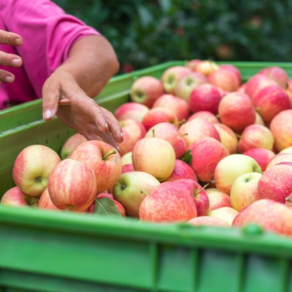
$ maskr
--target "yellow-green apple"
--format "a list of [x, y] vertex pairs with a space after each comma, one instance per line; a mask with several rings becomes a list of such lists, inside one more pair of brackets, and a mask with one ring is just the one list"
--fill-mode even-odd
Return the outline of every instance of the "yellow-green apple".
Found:
[[147, 131], [152, 127], [160, 123], [164, 123], [166, 122], [170, 123], [177, 124], [177, 120], [175, 114], [169, 110], [165, 108], [158, 107], [156, 108], [152, 108], [144, 117], [142, 121], [142, 123]]
[[292, 191], [292, 163], [286, 162], [280, 162], [280, 163], [265, 171], [260, 180], [258, 186], [258, 193], [259, 199], [271, 199], [279, 202], [284, 204], [286, 198]]
[[195, 226], [206, 226], [223, 227], [230, 227], [230, 226], [227, 222], [222, 219], [208, 216], [202, 216], [191, 219], [187, 223], [192, 225]]
[[87, 140], [84, 136], [78, 133], [77, 133], [73, 135], [66, 140], [61, 149], [60, 155], [62, 160], [67, 158], [75, 149], [78, 146]]
[[219, 141], [220, 141], [220, 137], [218, 132], [215, 128], [214, 125], [207, 121], [202, 119], [195, 119], [191, 121], [184, 124], [180, 126], [179, 130], [179, 134], [185, 141], [187, 145], [188, 146], [202, 138], [209, 137], [213, 138]]
[[210, 60], [204, 60], [196, 64], [193, 70], [196, 72], [199, 72], [205, 75], [205, 76], [209, 76], [212, 72], [218, 70], [219, 68], [219, 66], [214, 62]]
[[201, 60], [199, 59], [193, 59], [195, 60], [191, 60], [185, 64], [186, 67], [191, 69], [192, 70], [194, 69], [197, 64], [201, 62]]
[[145, 138], [138, 141], [135, 146], [132, 153], [132, 158], [134, 167], [136, 171], [146, 172], [152, 175], [160, 181], [166, 180], [172, 173], [174, 168], [175, 162], [175, 152], [173, 148], [170, 143], [162, 139], [156, 138]]
[[290, 110], [285, 110], [276, 115], [272, 121], [270, 125], [270, 129], [274, 137], [275, 141], [274, 147], [278, 152], [290, 146], [292, 146], [292, 109], [288, 109]]
[[216, 116], [210, 112], [208, 111], [200, 111], [195, 113], [188, 118], [187, 122], [191, 121], [195, 119], [201, 119], [206, 120], [211, 123], [213, 124], [220, 123]]
[[188, 102], [189, 101], [191, 92], [200, 85], [208, 83], [206, 76], [198, 72], [191, 72], [181, 78], [177, 83], [175, 89], [175, 96], [176, 96], [183, 99]]
[[92, 168], [86, 164], [82, 162], [76, 160], [70, 159], [65, 159], [58, 164], [52, 172], [49, 178], [48, 187], [48, 191], [51, 199], [54, 205], [60, 209], [64, 210], [81, 211], [85, 211], [92, 203], [97, 193], [97, 186], [95, 174]]
[[222, 68], [232, 71], [237, 76], [239, 84], [241, 84], [242, 80], [241, 74], [240, 70], [236, 67], [230, 64], [222, 64], [221, 66], [220, 64], [220, 69]]
[[168, 183], [163, 183], [154, 189], [141, 203], [139, 213], [139, 217], [141, 221], [149, 221], [162, 223], [181, 222], [186, 222], [191, 219], [195, 218], [197, 215], [197, 211], [196, 206], [193, 199], [190, 194], [187, 188], [183, 188], [179, 185], [174, 182], [166, 182]]
[[229, 127], [237, 133], [241, 133], [247, 126], [254, 124], [256, 117], [256, 113], [251, 102], [250, 98], [245, 94], [237, 92], [235, 92], [226, 95], [220, 102], [218, 110], [221, 122]]
[[285, 90], [285, 91], [287, 94], [289, 98], [291, 106], [292, 104], [292, 80], [291, 80], [287, 82], [287, 86]]
[[264, 88], [271, 85], [277, 85], [277, 83], [273, 80], [269, 78], [264, 75], [257, 74], [253, 76], [247, 81], [245, 88], [245, 93], [253, 100], [256, 95]]
[[191, 69], [188, 68], [184, 66], [172, 66], [164, 71], [162, 76], [161, 79], [163, 86], [165, 92], [167, 93], [174, 94], [176, 85], [180, 78], [181, 78], [191, 72]]
[[289, 78], [285, 70], [277, 66], [272, 66], [274, 67], [268, 67], [261, 70], [258, 74], [260, 74], [264, 75], [269, 78], [277, 82], [277, 83], [280, 87], [285, 88], [286, 85], [289, 79]]
[[157, 101], [153, 104], [153, 108], [161, 107], [166, 109], [175, 114], [177, 120], [180, 121], [185, 120], [189, 117], [190, 113], [189, 107], [187, 102], [184, 100], [170, 94], [164, 94], [156, 100]]
[[267, 166], [266, 170], [270, 169], [276, 165], [283, 162], [291, 162], [292, 164], [292, 154], [288, 153], [280, 153], [276, 155], [274, 155], [274, 156], [270, 161]]
[[227, 222], [229, 226], [232, 226], [233, 221], [236, 216], [237, 216], [238, 212], [238, 211], [230, 207], [223, 207], [216, 209], [209, 212], [208, 215], [208, 216], [218, 218], [223, 220]]
[[38, 207], [42, 209], [53, 210], [62, 210], [55, 206], [50, 197], [48, 190], [48, 188], [46, 188], [40, 197], [38, 204]]
[[132, 102], [136, 102], [144, 105], [150, 108], [151, 108], [156, 99], [160, 97], [163, 93], [163, 88], [162, 84], [160, 80], [151, 76], [144, 76], [139, 78], [132, 84], [130, 94]]
[[124, 207], [128, 216], [135, 217], [139, 217], [139, 210], [141, 202], [145, 199], [145, 197], [151, 193], [156, 187], [160, 185], [160, 182], [153, 176], [145, 172], [135, 171], [137, 172], [131, 172], [122, 174], [117, 182], [114, 186], [113, 191], [114, 199], [121, 203]]
[[190, 164], [197, 176], [199, 181], [207, 183], [214, 179], [214, 172], [217, 165], [222, 159], [229, 155], [229, 153], [225, 146], [215, 139], [213, 138], [207, 137], [199, 140], [190, 145], [187, 150], [190, 150], [190, 154], [192, 155], [191, 163]]
[[120, 120], [131, 119], [138, 120], [136, 121], [142, 122], [143, 119], [146, 114], [149, 110], [149, 108], [144, 105], [137, 103], [133, 102], [129, 102], [127, 103], [126, 103], [117, 108], [117, 109], [115, 112], [115, 116], [120, 122]]
[[176, 158], [174, 169], [172, 173], [165, 182], [172, 182], [181, 179], [190, 179], [196, 181], [197, 181], [197, 177], [194, 171], [191, 166], [190, 166], [185, 162], [181, 160], [177, 159]]
[[280, 151], [279, 154], [292, 154], [292, 146], [288, 147]]
[[275, 233], [287, 236], [292, 236], [292, 210], [288, 207], [283, 204], [274, 201], [272, 200], [264, 199], [255, 202], [246, 208], [241, 211], [235, 218], [232, 225], [234, 227], [243, 227], [249, 224], [256, 224], [262, 227], [266, 231], [275, 232]]
[[14, 163], [13, 170], [13, 178], [15, 183], [21, 190], [23, 192], [31, 196], [40, 196], [47, 186], [49, 177], [54, 168], [59, 164], [61, 160], [57, 153], [49, 147], [42, 145], [32, 145], [23, 149], [18, 155]]
[[259, 181], [261, 178], [262, 174], [253, 172], [249, 173], [247, 173], [240, 176], [236, 179], [232, 185], [230, 193], [230, 197], [231, 205], [235, 210], [240, 211], [244, 208], [250, 205], [255, 201], [259, 199], [258, 196], [258, 185]]
[[275, 153], [270, 150], [261, 148], [255, 148], [245, 151], [243, 154], [253, 158], [259, 165], [261, 168], [263, 172], [267, 169], [267, 167], [271, 160], [275, 157]]
[[133, 164], [126, 164], [122, 166], [122, 170], [121, 174], [135, 171]]
[[242, 153], [248, 150], [255, 148], [261, 148], [271, 150], [273, 149], [274, 139], [273, 135], [270, 130], [266, 127], [261, 125], [255, 125], [255, 124], [246, 127], [243, 132], [240, 139], [238, 148], [240, 153]]
[[229, 153], [229, 154], [233, 154], [237, 153], [238, 147], [238, 139], [235, 133], [227, 126], [223, 124], [219, 123], [215, 124], [214, 125], [215, 129], [217, 130], [220, 136], [221, 143], [225, 146]]
[[193, 180], [189, 179], [181, 179], [173, 182], [181, 187], [181, 189], [185, 189], [184, 188], [188, 190], [190, 195], [192, 196], [196, 206], [197, 212], [197, 216], [203, 216], [207, 215], [209, 208], [209, 199], [207, 194], [203, 187], [197, 182]]
[[133, 148], [137, 141], [138, 141], [144, 137], [146, 133], [146, 129], [142, 123], [132, 119], [125, 119], [127, 120], [122, 120], [119, 122], [123, 132], [123, 142], [119, 144], [120, 151], [120, 155], [123, 155], [127, 153], [132, 151]]
[[177, 127], [175, 125], [168, 123], [160, 123], [149, 129], [145, 136], [145, 138], [152, 138], [154, 137], [162, 139], [167, 141], [173, 146], [175, 153], [177, 159], [182, 158], [185, 153], [187, 148], [185, 140], [183, 138], [179, 136]]
[[122, 166], [120, 154], [116, 150], [115, 148], [108, 144], [104, 142], [100, 141], [87, 141], [78, 146], [71, 154], [70, 158], [84, 163], [92, 168], [95, 174], [97, 186], [97, 192], [99, 193], [109, 189], [116, 183], [120, 175], [122, 170]]
[[195, 88], [191, 93], [189, 101], [190, 110], [194, 113], [201, 111], [208, 111], [214, 114], [218, 114], [218, 107], [221, 100], [221, 95], [217, 87], [210, 84], [204, 84]]
[[233, 71], [229, 69], [220, 66], [220, 68], [209, 75], [208, 78], [209, 83], [220, 88], [225, 91], [232, 92], [236, 91], [240, 85], [240, 81], [237, 74]]
[[216, 186], [218, 190], [225, 193], [229, 195], [232, 185], [236, 178], [243, 174], [253, 172], [263, 173], [261, 169], [257, 162], [252, 158], [248, 156], [241, 154], [232, 154], [222, 159], [217, 165], [214, 176]]
[[264, 120], [264, 121], [268, 123], [271, 122], [274, 117], [279, 113], [283, 111], [291, 108], [289, 97], [285, 91], [277, 85], [272, 85], [266, 87], [258, 92], [258, 94], [254, 96], [253, 101], [254, 106], [257, 110]]
[[122, 165], [131, 164], [133, 164], [132, 159], [132, 152], [130, 152], [128, 153], [123, 155], [121, 161], [122, 159]]
[[210, 211], [224, 207], [231, 207], [230, 196], [222, 192], [215, 188], [207, 188], [206, 191], [207, 194], [209, 199], [209, 211]]
[[5, 192], [1, 199], [1, 204], [5, 205], [16, 206], [37, 206], [39, 198], [27, 195], [21, 191], [18, 187], [14, 187]]
[[254, 124], [262, 125], [265, 126], [265, 123], [263, 119], [259, 113], [257, 111], [256, 114], [256, 119]]

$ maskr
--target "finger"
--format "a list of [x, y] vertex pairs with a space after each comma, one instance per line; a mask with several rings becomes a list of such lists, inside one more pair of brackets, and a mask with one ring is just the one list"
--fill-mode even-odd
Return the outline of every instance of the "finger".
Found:
[[59, 101], [59, 105], [69, 105], [71, 102], [68, 98], [64, 97], [64, 95], [60, 97]]
[[0, 70], [0, 81], [7, 83], [10, 83], [14, 82], [15, 76], [11, 73], [4, 70]]
[[17, 46], [22, 45], [23, 41], [20, 35], [13, 33], [1, 30], [0, 31], [0, 43], [3, 44], [14, 46]]
[[58, 109], [58, 105], [60, 96], [60, 91], [58, 83], [52, 79], [48, 79], [45, 83], [42, 89], [42, 99], [43, 119], [46, 121], [52, 120], [56, 114]]
[[12, 54], [8, 54], [4, 52], [0, 51], [0, 65], [12, 67], [20, 67], [22, 64], [22, 60], [19, 56]]
[[91, 105], [89, 115], [101, 132], [104, 133], [108, 132], [109, 129], [108, 126], [106, 119], [100, 107], [92, 100], [87, 97], [86, 101], [91, 103]]
[[123, 132], [121, 127], [119, 123], [113, 114], [107, 110], [103, 108], [102, 109], [102, 110], [107, 121], [109, 128], [110, 132], [111, 132], [114, 139], [117, 143], [122, 143], [123, 141]]

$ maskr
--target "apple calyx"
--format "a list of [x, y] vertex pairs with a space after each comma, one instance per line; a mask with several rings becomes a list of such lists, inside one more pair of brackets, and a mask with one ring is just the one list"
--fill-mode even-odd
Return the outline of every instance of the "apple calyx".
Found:
[[155, 138], [155, 129], [152, 129], [153, 138]]
[[106, 160], [110, 155], [118, 153], [115, 151], [117, 150], [112, 150], [112, 151], [108, 153], [103, 156], [103, 160]]
[[36, 183], [41, 183], [42, 181], [42, 177], [38, 176], [40, 177], [36, 177], [35, 180]]
[[117, 182], [116, 185], [118, 185], [122, 191], [126, 189], [128, 187], [125, 185], [121, 184]]

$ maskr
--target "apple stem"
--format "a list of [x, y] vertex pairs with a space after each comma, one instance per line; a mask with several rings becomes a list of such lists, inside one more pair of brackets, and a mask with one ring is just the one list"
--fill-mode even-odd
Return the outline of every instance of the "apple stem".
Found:
[[186, 120], [184, 119], [176, 123], [177, 127], [178, 126], [186, 122]]
[[261, 108], [260, 107], [256, 107], [255, 110], [256, 112], [260, 112]]
[[241, 139], [242, 136], [236, 133], [235, 132], [236, 137], [240, 139]]
[[155, 136], [155, 129], [152, 129], [152, 132], [154, 138]]
[[207, 184], [203, 186], [203, 187], [199, 192], [195, 193], [195, 196], [199, 194], [199, 193], [203, 191], [208, 187], [209, 183], [207, 183]]
[[210, 183], [208, 183], [203, 186], [203, 190], [204, 190], [208, 187]]
[[286, 81], [284, 90], [286, 91], [287, 90], [289, 86], [289, 82], [287, 82]]
[[142, 190], [139, 192], [145, 195], [148, 196], [148, 195], [145, 191]]
[[113, 150], [104, 156], [103, 157], [104, 160], [111, 155], [116, 153], [116, 150]]
[[286, 197], [288, 198], [285, 198], [285, 200], [292, 203], [292, 201], [290, 197]]
[[183, 135], [180, 135], [180, 137], [183, 137], [188, 135], [188, 133], [184, 133]]
[[220, 119], [220, 115], [218, 114], [216, 114], [216, 116], [219, 120]]

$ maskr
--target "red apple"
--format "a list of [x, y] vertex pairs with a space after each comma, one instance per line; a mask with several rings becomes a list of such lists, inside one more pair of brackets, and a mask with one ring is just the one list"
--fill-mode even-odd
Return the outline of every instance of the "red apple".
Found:
[[95, 174], [97, 186], [97, 192], [99, 193], [109, 189], [115, 184], [121, 174], [122, 168], [121, 158], [119, 154], [114, 147], [104, 142], [100, 141], [87, 141], [76, 148], [72, 153], [70, 157], [71, 159], [80, 161], [84, 163], [92, 168]]
[[246, 83], [245, 83], [241, 85], [240, 85], [237, 90], [237, 92], [244, 93], [245, 93], [245, 91]]
[[219, 105], [219, 109], [218, 109], [221, 122], [229, 127], [237, 133], [241, 133], [247, 126], [254, 124], [256, 118], [256, 114], [250, 99], [247, 95], [242, 93], [235, 92], [227, 95], [222, 99]]
[[238, 139], [235, 133], [227, 126], [223, 124], [217, 123], [219, 124], [214, 124], [215, 129], [217, 130], [220, 136], [221, 143], [225, 146], [229, 153], [229, 154], [233, 154], [237, 153], [238, 147]]
[[208, 60], [203, 60], [196, 65], [193, 70], [196, 72], [199, 72], [205, 75], [205, 76], [209, 76], [212, 72], [218, 70], [219, 68], [219, 67], [215, 62]]
[[172, 173], [165, 182], [172, 182], [181, 179], [190, 179], [196, 181], [197, 181], [197, 177], [194, 171], [191, 166], [189, 166], [186, 162], [177, 159], [175, 162], [175, 164], [174, 169]]
[[73, 135], [66, 140], [62, 147], [60, 154], [62, 160], [67, 158], [75, 149], [78, 146], [87, 140], [84, 136], [78, 133], [77, 133]]
[[272, 168], [276, 165], [283, 162], [291, 162], [292, 164], [292, 154], [286, 153], [278, 153], [280, 154], [274, 155], [273, 160], [272, 158], [268, 164], [266, 169], [268, 170]]
[[115, 116], [120, 122], [120, 120], [133, 119], [137, 121], [142, 122], [143, 119], [146, 114], [149, 110], [149, 108], [141, 104], [132, 102], [127, 102], [129, 103], [126, 103], [117, 108], [117, 109], [115, 112]]
[[287, 82], [287, 87], [286, 85], [285, 91], [287, 94], [289, 98], [291, 106], [292, 104], [292, 80], [291, 80]]
[[223, 158], [229, 155], [228, 150], [218, 141], [213, 138], [207, 137], [199, 140], [195, 142], [188, 147], [188, 150], [191, 150], [190, 154], [192, 155], [191, 165], [195, 172], [199, 180], [206, 183], [211, 181], [214, 177], [214, 172], [217, 165]]
[[203, 84], [194, 89], [191, 93], [189, 102], [190, 110], [194, 113], [201, 111], [208, 111], [214, 114], [218, 114], [218, 107], [221, 100], [221, 95], [218, 89], [214, 86], [210, 84]]
[[244, 152], [243, 154], [253, 158], [259, 165], [264, 173], [265, 169], [266, 170], [269, 163], [273, 158], [275, 155], [275, 153], [270, 150], [261, 148], [253, 148], [255, 149], [251, 149]]
[[202, 217], [197, 217], [190, 220], [186, 223], [193, 225], [194, 226], [206, 226], [223, 227], [230, 227], [230, 226], [227, 222], [222, 219], [217, 218], [208, 216], [200, 216]]
[[97, 191], [97, 185], [96, 181], [95, 174], [92, 168], [82, 162], [71, 159], [65, 159], [57, 165], [50, 175], [48, 185], [48, 191], [51, 199], [54, 205], [60, 209], [66, 210], [79, 211], [85, 211], [92, 203], [96, 195]]
[[261, 70], [258, 74], [262, 74], [275, 81], [280, 87], [285, 88], [286, 85], [289, 79], [287, 74], [284, 69], [281, 68], [276, 66], [272, 66], [274, 67], [268, 67]]
[[223, 64], [219, 66], [221, 67], [219, 68], [223, 68], [231, 71], [237, 76], [239, 84], [241, 84], [242, 80], [241, 74], [240, 70], [236, 67], [230, 64]]
[[133, 164], [126, 164], [122, 166], [122, 170], [121, 174], [135, 171]]
[[21, 191], [18, 187], [14, 187], [5, 192], [1, 199], [1, 204], [5, 205], [14, 206], [37, 206], [39, 198], [38, 200], [38, 198], [27, 195]]
[[219, 191], [215, 188], [207, 188], [206, 191], [207, 194], [209, 199], [209, 211], [210, 211], [224, 207], [231, 207], [230, 196], [224, 193]]
[[195, 60], [191, 60], [185, 64], [186, 67], [191, 69], [192, 71], [196, 66], [197, 64], [201, 62], [201, 60], [197, 59], [193, 59]]
[[21, 191], [31, 196], [39, 196], [44, 191], [47, 186], [50, 174], [53, 170], [58, 164], [61, 160], [57, 153], [49, 147], [42, 145], [32, 145], [25, 148], [20, 152], [15, 161], [13, 168], [13, 177], [15, 184], [19, 187]]
[[195, 113], [188, 118], [187, 122], [191, 121], [195, 119], [201, 119], [206, 120], [211, 123], [213, 124], [220, 123], [216, 116], [210, 112], [208, 111], [200, 111]]
[[139, 213], [139, 217], [141, 221], [148, 221], [164, 223], [177, 222], [186, 222], [191, 219], [195, 218], [197, 215], [197, 211], [195, 203], [189, 192], [186, 188], [182, 188], [174, 182], [170, 182], [168, 183], [164, 183], [154, 189], [141, 203]]
[[38, 207], [42, 209], [53, 210], [62, 210], [55, 206], [50, 197], [48, 190], [48, 188], [46, 188], [42, 194], [40, 198], [38, 203]]
[[254, 124], [256, 124], [260, 125], [265, 126], [265, 123], [263, 119], [259, 113], [257, 111], [256, 113], [256, 119]]
[[104, 192], [99, 194], [97, 196], [96, 194], [96, 199], [108, 198], [109, 199], [114, 199], [113, 194], [108, 193]]
[[261, 226], [265, 231], [269, 231], [288, 236], [292, 236], [292, 210], [286, 206], [282, 204], [276, 202], [272, 200], [264, 199], [255, 202], [246, 208], [241, 211], [235, 218], [233, 222], [232, 226], [237, 227], [243, 227], [249, 224], [256, 224]]
[[159, 79], [149, 76], [144, 76], [139, 78], [132, 84], [131, 89], [131, 93], [130, 93], [132, 102], [136, 102], [142, 104], [150, 108], [152, 106], [156, 99], [160, 97], [163, 93], [163, 87], [161, 82]]

